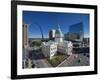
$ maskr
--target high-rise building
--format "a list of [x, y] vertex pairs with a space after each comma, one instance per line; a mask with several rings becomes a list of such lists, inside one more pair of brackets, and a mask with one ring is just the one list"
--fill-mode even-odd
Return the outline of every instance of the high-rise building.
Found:
[[23, 47], [29, 46], [28, 45], [28, 25], [27, 24], [23, 24]]
[[54, 40], [55, 36], [56, 29], [55, 31], [55, 29], [51, 29], [53, 30], [49, 31], [49, 38], [50, 40]]
[[84, 26], [82, 22], [75, 24], [70, 26], [69, 28], [69, 32], [66, 34], [65, 35], [65, 40], [67, 37], [68, 40], [77, 41], [77, 40], [82, 41], [84, 37]]
[[24, 23], [22, 27], [23, 32], [22, 30], [23, 34], [23, 68], [27, 68], [28, 67], [27, 63], [28, 55], [27, 45], [28, 47], [28, 25]]

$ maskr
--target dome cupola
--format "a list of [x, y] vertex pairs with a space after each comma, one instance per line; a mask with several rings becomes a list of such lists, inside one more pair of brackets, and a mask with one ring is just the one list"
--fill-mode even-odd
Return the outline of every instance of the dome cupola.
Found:
[[61, 30], [59, 26], [58, 25], [58, 29], [56, 29], [55, 36], [56, 37], [63, 37], [62, 31]]
[[58, 29], [56, 29], [55, 36], [55, 41], [59, 43], [59, 42], [63, 42], [63, 35], [61, 30], [59, 26], [58, 25]]

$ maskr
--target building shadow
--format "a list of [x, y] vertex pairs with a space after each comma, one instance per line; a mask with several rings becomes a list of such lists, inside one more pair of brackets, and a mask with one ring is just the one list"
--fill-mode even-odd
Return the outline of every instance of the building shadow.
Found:
[[29, 58], [33, 60], [45, 59], [45, 56], [40, 52], [32, 50], [32, 51], [29, 52]]

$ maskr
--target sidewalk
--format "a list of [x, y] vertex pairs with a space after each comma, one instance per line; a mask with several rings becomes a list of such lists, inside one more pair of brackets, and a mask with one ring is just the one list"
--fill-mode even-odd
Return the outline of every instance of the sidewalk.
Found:
[[65, 60], [56, 67], [61, 67], [66, 66], [74, 60], [77, 55], [78, 54], [73, 54], [71, 55]]

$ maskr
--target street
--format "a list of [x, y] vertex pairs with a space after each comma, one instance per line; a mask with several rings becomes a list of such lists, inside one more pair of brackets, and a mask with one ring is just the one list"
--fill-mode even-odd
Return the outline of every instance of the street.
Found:
[[[60, 64], [59, 63], [58, 67], [62, 67], [73, 66], [89, 66], [89, 58], [88, 57], [83, 55], [84, 54], [73, 54], [70, 56], [64, 61]], [[77, 57], [76, 58], [76, 56], [77, 56]]]
[[38, 68], [42, 68], [51, 67], [51, 64], [49, 63], [48, 62], [44, 56], [43, 55], [43, 54], [33, 50], [29, 52], [29, 56], [30, 58], [33, 62], [34, 65], [35, 63], [35, 67]]

